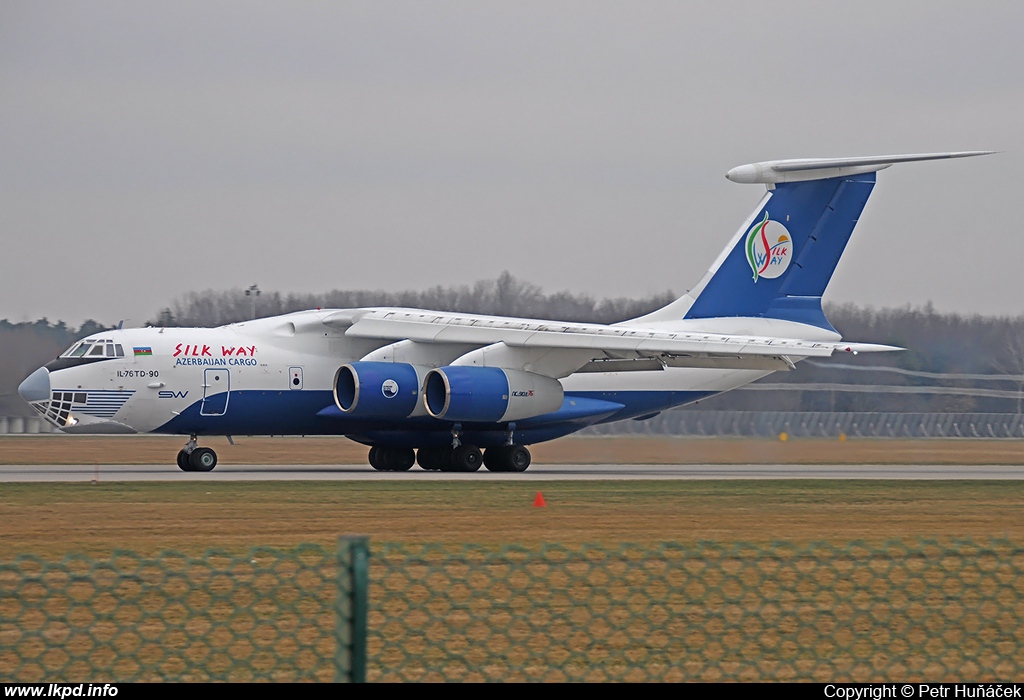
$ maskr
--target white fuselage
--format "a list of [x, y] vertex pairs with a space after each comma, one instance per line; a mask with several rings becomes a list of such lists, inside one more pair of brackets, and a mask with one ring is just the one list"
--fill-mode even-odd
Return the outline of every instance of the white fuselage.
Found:
[[[49, 365], [50, 396], [48, 403], [39, 400], [31, 402], [52, 421], [69, 432], [133, 432], [275, 434], [346, 433], [345, 426], [315, 420], [316, 413], [334, 403], [333, 392], [338, 369], [392, 343], [388, 340], [346, 337], [344, 331], [322, 324], [329, 311], [308, 311], [214, 328], [142, 328], [105, 331], [89, 339], [110, 342], [124, 350], [122, 356], [74, 360], [60, 359]], [[624, 403], [623, 419], [646, 411], [646, 406], [632, 406], [645, 395], [658, 395], [658, 410], [735, 388], [770, 373], [762, 370], [703, 368], [666, 368], [659, 371], [595, 372], [572, 374], [560, 379], [567, 396], [597, 396]], [[448, 431], [451, 425], [438, 420], [436, 430]]]

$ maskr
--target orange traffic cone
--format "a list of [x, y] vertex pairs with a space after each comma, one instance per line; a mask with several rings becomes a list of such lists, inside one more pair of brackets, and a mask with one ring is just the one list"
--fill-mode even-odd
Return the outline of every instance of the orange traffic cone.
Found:
[[540, 491], [538, 491], [532, 506], [537, 507], [545, 507], [546, 505], [545, 499]]

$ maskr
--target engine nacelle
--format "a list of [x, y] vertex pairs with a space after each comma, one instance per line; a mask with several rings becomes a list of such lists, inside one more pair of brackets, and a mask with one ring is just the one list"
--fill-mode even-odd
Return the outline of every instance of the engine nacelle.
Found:
[[562, 406], [564, 392], [561, 384], [555, 379], [529, 372], [490, 367], [448, 366], [428, 371], [424, 384], [424, 402], [428, 413], [435, 418], [453, 421], [480, 422], [508, 422], [535, 416], [558, 410]]
[[336, 404], [342, 412], [355, 418], [405, 418], [417, 410], [420, 390], [419, 376], [413, 365], [402, 363], [357, 361], [343, 366], [337, 372], [334, 384], [334, 396]]

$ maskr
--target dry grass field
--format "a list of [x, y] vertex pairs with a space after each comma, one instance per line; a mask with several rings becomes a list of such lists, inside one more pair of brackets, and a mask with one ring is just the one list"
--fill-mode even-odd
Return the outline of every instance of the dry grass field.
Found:
[[[239, 552], [254, 546], [290, 546], [308, 542], [331, 546], [341, 534], [368, 534], [374, 542], [513, 543], [605, 544], [704, 541], [770, 543], [774, 541], [843, 543], [863, 539], [877, 544], [889, 539], [1006, 537], [1024, 541], [1024, 481], [779, 481], [485, 482], [409, 482], [118, 482], [66, 484], [38, 483], [3, 484], [0, 488], [0, 548], [4, 559], [23, 552], [54, 559], [72, 551], [101, 555], [123, 548], [149, 554], [172, 549], [198, 554], [214, 547]], [[538, 488], [542, 488], [547, 507], [532, 506]]]
[[[54, 558], [70, 552], [108, 553], [120, 547], [151, 554], [168, 548], [198, 553], [214, 547], [240, 551], [257, 545], [286, 546], [309, 542], [331, 545], [339, 534], [367, 534], [377, 542], [578, 543], [734, 541], [882, 541], [893, 538], [1024, 537], [1024, 482], [765, 481], [561, 482], [429, 482], [411, 479], [406, 482], [187, 482], [0, 485], [0, 550], [7, 556], [25, 552]], [[576, 438], [535, 446], [536, 463], [892, 463], [1019, 464], [1024, 444], [1010, 441], [760, 440], [725, 439]], [[0, 437], [0, 461], [11, 464], [167, 463], [181, 445], [181, 438], [131, 437]], [[236, 446], [212, 439], [223, 463], [359, 464], [364, 461], [366, 448], [341, 438], [236, 438]], [[549, 504], [544, 509], [531, 506], [538, 487]]]

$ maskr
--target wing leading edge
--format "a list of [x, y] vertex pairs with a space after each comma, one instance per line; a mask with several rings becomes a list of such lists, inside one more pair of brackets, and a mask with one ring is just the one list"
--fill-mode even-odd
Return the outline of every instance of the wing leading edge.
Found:
[[[710, 367], [740, 369], [790, 369], [795, 361], [809, 357], [828, 357], [837, 352], [857, 353], [894, 351], [902, 348], [887, 345], [835, 342], [766, 336], [735, 335], [694, 331], [667, 331], [634, 327], [568, 323], [423, 311], [407, 309], [366, 309], [358, 313], [347, 312], [325, 318], [325, 324], [344, 328], [347, 337], [376, 340], [474, 348], [466, 357], [491, 346], [503, 346], [503, 352], [492, 351], [485, 356], [492, 361], [479, 363], [511, 369], [526, 369], [558, 378], [577, 371], [595, 372], [656, 370], [671, 367]], [[538, 356], [546, 356], [548, 371], [536, 365]], [[552, 353], [562, 356], [564, 362], [552, 362]]]

